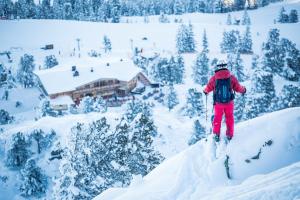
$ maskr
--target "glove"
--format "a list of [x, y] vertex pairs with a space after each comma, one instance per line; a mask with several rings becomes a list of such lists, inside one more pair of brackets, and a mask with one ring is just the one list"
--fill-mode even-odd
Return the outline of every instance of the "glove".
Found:
[[245, 95], [247, 90], [246, 89], [246, 87], [244, 87], [245, 91], [241, 94], [244, 96]]
[[209, 94], [205, 91], [202, 92], [206, 95], [207, 95]]

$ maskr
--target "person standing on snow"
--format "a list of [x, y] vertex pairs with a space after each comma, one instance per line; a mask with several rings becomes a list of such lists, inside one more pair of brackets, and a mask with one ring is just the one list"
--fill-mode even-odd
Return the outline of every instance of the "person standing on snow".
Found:
[[226, 124], [227, 129], [226, 134], [228, 140], [230, 141], [234, 134], [234, 118], [233, 114], [234, 110], [234, 92], [238, 92], [244, 94], [246, 93], [246, 88], [240, 84], [235, 76], [230, 73], [225, 62], [221, 61], [216, 65], [215, 70], [215, 74], [210, 79], [203, 92], [207, 96], [212, 90], [213, 92], [214, 109], [213, 128], [214, 138], [216, 142], [220, 142], [220, 134], [221, 124], [223, 113], [225, 114]]

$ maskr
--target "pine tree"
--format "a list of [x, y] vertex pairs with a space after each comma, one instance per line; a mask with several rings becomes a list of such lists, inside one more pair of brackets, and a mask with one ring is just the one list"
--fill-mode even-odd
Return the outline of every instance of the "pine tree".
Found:
[[267, 42], [263, 44], [263, 55], [264, 53], [263, 60], [263, 68], [267, 71], [274, 73], [274, 72], [279, 74], [282, 72], [284, 64], [284, 56], [285, 52], [283, 50], [281, 45], [280, 44], [280, 40], [279, 35], [280, 37], [279, 30], [277, 29], [271, 29], [269, 32], [269, 37]]
[[120, 8], [121, 10], [121, 5], [119, 0], [111, 0], [110, 4], [111, 8], [110, 15], [111, 13], [111, 19], [112, 17], [111, 22], [114, 23], [119, 23], [120, 21], [121, 13]]
[[21, 173], [22, 183], [20, 187], [21, 195], [25, 197], [40, 197], [44, 195], [46, 193], [48, 184], [47, 176], [43, 174], [41, 168], [37, 166], [35, 160], [32, 159], [27, 161], [25, 167], [21, 171]]
[[107, 105], [105, 100], [100, 96], [98, 96], [94, 101], [93, 107], [93, 111], [97, 112], [101, 112], [103, 113], [107, 112]]
[[254, 73], [251, 81], [252, 85], [252, 89], [250, 92], [249, 98], [247, 99], [246, 108], [246, 113], [244, 119], [250, 119], [256, 117], [260, 114], [269, 111], [269, 108], [273, 98], [275, 97], [275, 89], [273, 81], [273, 76], [270, 72], [266, 71], [260, 66], [258, 66], [255, 71]]
[[233, 74], [237, 77], [238, 81], [243, 82], [241, 81], [245, 81], [245, 77], [244, 70], [243, 62], [242, 60], [239, 52], [238, 51], [235, 55], [235, 57], [232, 69]]
[[184, 5], [182, 0], [175, 0], [173, 10], [174, 10], [174, 14], [176, 15], [180, 15], [184, 13], [185, 12]]
[[0, 16], [4, 17], [8, 19], [10, 19], [12, 16], [14, 12], [14, 5], [12, 1], [10, 0], [1, 0], [0, 3]]
[[228, 32], [225, 31], [223, 34], [223, 39], [220, 45], [222, 54], [223, 53], [231, 53], [236, 52], [239, 47], [239, 40], [240, 36], [239, 35], [239, 31], [235, 30], [232, 30]]
[[130, 140], [131, 148], [131, 152], [132, 152], [129, 156], [129, 160], [128, 164], [130, 169], [133, 174], [140, 174], [144, 176], [157, 166], [162, 160], [161, 155], [157, 152], [155, 152], [152, 145], [153, 141], [153, 137], [157, 136], [157, 128], [154, 123], [150, 116], [144, 115], [146, 114], [141, 113], [134, 122], [133, 134]]
[[85, 96], [87, 97], [82, 98], [80, 105], [81, 108], [83, 113], [87, 113], [95, 111], [94, 110], [93, 108], [94, 102], [93, 98], [89, 96]]
[[200, 140], [205, 137], [205, 129], [201, 124], [198, 119], [194, 121], [194, 127], [193, 134], [190, 139], [188, 143], [190, 145], [192, 145], [196, 143]]
[[242, 25], [247, 25], [247, 26], [251, 25], [251, 21], [246, 8], [245, 10], [244, 8], [244, 12], [242, 20]]
[[202, 98], [202, 93], [197, 91], [196, 89], [192, 88], [191, 87], [188, 91], [187, 100], [185, 107], [183, 109], [184, 115], [185, 115], [191, 118], [196, 117], [197, 117], [201, 116], [204, 112], [204, 106]]
[[25, 55], [21, 57], [18, 70], [17, 73], [17, 78], [22, 85], [23, 83], [24, 88], [32, 87], [34, 86], [36, 81], [35, 80], [33, 73], [33, 71], [35, 67], [34, 61], [34, 57], [32, 55], [24, 54]]
[[176, 45], [178, 53], [190, 53], [195, 51], [195, 45], [194, 36], [191, 23], [189, 26], [182, 24], [181, 24], [178, 30], [176, 38]]
[[143, 104], [143, 102], [139, 100], [131, 100], [133, 101], [129, 101], [126, 105], [126, 110], [125, 115], [126, 119], [129, 123], [132, 122], [137, 115], [142, 112]]
[[179, 101], [178, 101], [176, 92], [173, 86], [171, 84], [168, 89], [168, 90], [165, 101], [165, 105], [168, 107], [169, 111], [173, 109], [178, 103], [179, 105]]
[[250, 28], [251, 27], [247, 26], [246, 30], [242, 39], [240, 43], [240, 48], [239, 48], [241, 53], [245, 54], [249, 54], [253, 52], [252, 49], [252, 42]]
[[194, 52], [196, 47], [194, 38], [193, 25], [190, 23], [189, 22], [188, 29], [188, 35], [186, 43], [188, 47], [188, 52]]
[[51, 68], [59, 64], [55, 56], [53, 55], [48, 55], [50, 56], [46, 56], [45, 59], [44, 64], [46, 68], [47, 69]]
[[112, 48], [110, 39], [105, 35], [104, 34], [103, 41], [103, 42], [105, 53], [111, 52]]
[[29, 158], [31, 154], [30, 150], [28, 149], [30, 145], [30, 144], [25, 138], [24, 134], [20, 132], [18, 132], [12, 136], [13, 143], [12, 144], [11, 149], [8, 150], [6, 157], [6, 165], [11, 168], [14, 169], [19, 169], [23, 167]]
[[298, 23], [299, 19], [298, 18], [298, 14], [296, 9], [292, 9], [290, 12], [289, 17], [289, 22], [292, 23]]
[[8, 124], [12, 122], [14, 118], [15, 117], [11, 116], [10, 115], [6, 110], [2, 109], [0, 109], [0, 125], [3, 125]]
[[198, 84], [203, 85], [207, 84], [208, 80], [209, 72], [209, 60], [205, 51], [203, 51], [199, 54], [198, 55], [195, 64], [193, 68], [193, 74], [192, 74], [194, 82]]
[[206, 36], [206, 31], [204, 28], [202, 43], [203, 50], [201, 51], [208, 53], [209, 53], [208, 45], [207, 34]]
[[278, 103], [282, 106], [280, 107], [282, 108], [299, 107], [300, 105], [300, 88], [299, 86], [289, 85], [284, 85], [283, 89], [282, 90], [280, 98]]
[[285, 54], [284, 59], [285, 61], [282, 73], [279, 75], [281, 75], [288, 80], [293, 81], [298, 81], [300, 78], [300, 68], [297, 66], [300, 66], [300, 51], [296, 48], [296, 44], [285, 38], [282, 38], [280, 42], [280, 44], [282, 51]]
[[254, 70], [257, 68], [258, 64], [259, 56], [255, 54], [252, 56], [252, 60], [251, 69]]
[[172, 71], [174, 73], [171, 73], [175, 78], [174, 82], [170, 82], [170, 83], [174, 83], [179, 84], [183, 83], [184, 73], [185, 72], [184, 61], [183, 57], [180, 54], [176, 56], [175, 67]]
[[64, 0], [53, 0], [53, 18], [56, 19], [64, 19], [64, 2], [65, 4]]
[[239, 122], [243, 119], [245, 107], [246, 105], [246, 99], [245, 95], [236, 95], [235, 101], [235, 105], [234, 108], [235, 106], [234, 118], [235, 122]]
[[288, 23], [289, 21], [289, 16], [290, 15], [286, 14], [285, 8], [283, 6], [280, 11], [279, 18], [278, 17], [278, 22], [283, 23]]

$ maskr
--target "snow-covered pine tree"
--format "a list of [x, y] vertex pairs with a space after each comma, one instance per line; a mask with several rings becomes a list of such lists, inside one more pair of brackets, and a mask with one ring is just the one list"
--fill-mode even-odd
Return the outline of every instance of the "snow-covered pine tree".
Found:
[[37, 166], [35, 160], [31, 159], [26, 162], [24, 169], [21, 170], [21, 176], [22, 182], [20, 187], [21, 195], [25, 197], [41, 197], [45, 194], [47, 190], [48, 184], [47, 176], [43, 173], [41, 168]]
[[259, 57], [257, 54], [253, 54], [252, 58], [251, 69], [254, 70], [256, 69], [258, 65]]
[[52, 110], [50, 106], [50, 101], [47, 99], [45, 98], [41, 100], [39, 108], [39, 112], [41, 117], [48, 116], [50, 115], [51, 117], [52, 111]]
[[64, 0], [53, 0], [53, 18], [56, 19], [64, 19], [64, 2], [65, 4]]
[[43, 150], [47, 150], [45, 149], [50, 148], [56, 135], [55, 131], [53, 130], [52, 129], [50, 133], [45, 133], [43, 130], [39, 129], [35, 129], [31, 132], [30, 137], [31, 142], [35, 141], [37, 148], [37, 152], [39, 155], [42, 151]]
[[289, 17], [289, 22], [292, 23], [298, 23], [299, 19], [298, 18], [298, 13], [296, 9], [292, 9], [290, 12]]
[[130, 139], [131, 150], [131, 154], [129, 154], [128, 162], [128, 166], [130, 169], [132, 174], [145, 176], [147, 174], [159, 164], [160, 164], [163, 158], [159, 153], [155, 151], [152, 145], [153, 141], [153, 137], [157, 136], [157, 129], [151, 116], [141, 113], [136, 119], [133, 124], [133, 128], [132, 135]]
[[103, 40], [104, 49], [105, 53], [111, 52], [112, 48], [111, 41], [106, 35], [104, 35]]
[[209, 53], [208, 44], [207, 36], [206, 31], [206, 29], [204, 29], [202, 41], [202, 45], [203, 49], [201, 50], [207, 53]]
[[0, 0], [0, 16], [2, 16], [8, 19], [10, 19], [10, 18], [14, 13], [14, 5], [12, 1], [10, 0]]
[[241, 41], [240, 40], [240, 45], [239, 49], [240, 53], [245, 54], [251, 54], [253, 52], [252, 49], [252, 41], [250, 29], [250, 26], [248, 26], [247, 25], [246, 30]]
[[284, 7], [282, 7], [280, 11], [279, 18], [278, 17], [278, 22], [283, 23], [288, 23], [289, 21], [289, 16], [286, 12]]
[[126, 105], [126, 108], [125, 117], [128, 122], [131, 123], [138, 114], [142, 112], [143, 104], [143, 102], [139, 100], [136, 99], [136, 100], [129, 101]]
[[293, 81], [298, 81], [300, 78], [300, 51], [296, 48], [296, 44], [285, 38], [282, 38], [280, 42], [281, 47], [283, 52], [285, 53], [285, 57], [284, 59], [285, 61], [282, 73], [279, 75], [281, 75], [288, 80]]
[[240, 55], [239, 51], [237, 51], [235, 55], [235, 56], [232, 68], [232, 73], [237, 77], [238, 81], [242, 82], [245, 81], [245, 78], [243, 62]]
[[31, 55], [25, 54], [21, 57], [20, 61], [19, 66], [17, 73], [17, 78], [22, 85], [23, 83], [24, 88], [34, 87], [36, 81], [35, 80], [33, 73], [33, 71], [35, 67], [34, 61], [34, 57]]
[[239, 31], [235, 30], [232, 30], [228, 32], [223, 32], [223, 39], [220, 45], [221, 51], [223, 53], [231, 53], [236, 52], [239, 47], [239, 40], [240, 36], [239, 35]]
[[179, 103], [176, 92], [173, 86], [174, 85], [169, 85], [168, 90], [166, 96], [166, 98], [164, 102], [167, 107], [168, 107], [169, 111], [173, 109], [178, 103], [179, 105]]
[[105, 100], [100, 96], [98, 96], [94, 101], [93, 107], [93, 111], [98, 112], [100, 112], [105, 113], [107, 110], [107, 105]]
[[281, 45], [280, 44], [280, 37], [279, 39], [280, 34], [278, 29], [271, 29], [269, 32], [269, 36], [267, 42], [263, 44], [263, 49], [262, 47], [263, 53], [263, 62], [262, 60], [264, 70], [274, 73], [274, 72], [279, 74], [282, 72], [284, 64], [284, 56], [285, 52], [283, 50]]
[[2, 109], [0, 109], [0, 125], [8, 124], [12, 122], [14, 118], [15, 117], [11, 116], [10, 115], [6, 110]]
[[245, 107], [246, 105], [246, 96], [244, 95], [236, 95], [235, 98], [234, 109], [235, 107], [234, 114], [234, 118], [235, 122], [239, 122], [243, 119]]
[[190, 53], [195, 51], [195, 44], [193, 32], [192, 27], [192, 25], [186, 26], [188, 25], [181, 24], [178, 30], [176, 37], [176, 45], [178, 53]]
[[94, 101], [92, 97], [88, 96], [87, 96], [83, 98], [82, 99], [80, 105], [81, 108], [83, 113], [87, 113], [95, 111], [94, 110]]
[[188, 34], [186, 43], [188, 47], [188, 52], [194, 52], [196, 47], [195, 41], [194, 38], [193, 25], [190, 23], [189, 22], [188, 29]]
[[191, 137], [188, 142], [189, 145], [192, 145], [196, 143], [200, 140], [205, 137], [205, 129], [201, 124], [198, 119], [194, 121], [193, 133]]
[[242, 20], [242, 25], [247, 25], [247, 26], [251, 25], [251, 21], [249, 15], [246, 8], [245, 10], [244, 8], [244, 12]]
[[172, 71], [171, 75], [174, 77], [174, 82], [170, 82], [170, 83], [174, 83], [179, 84], [183, 83], [184, 73], [185, 72], [184, 61], [183, 57], [180, 54], [176, 56], [175, 64], [175, 68], [171, 69]]
[[193, 74], [192, 74], [194, 82], [198, 84], [203, 85], [207, 84], [208, 80], [209, 72], [209, 60], [205, 51], [203, 51], [199, 54], [198, 55], [196, 61], [193, 67]]
[[185, 9], [184, 4], [182, 0], [174, 0], [174, 8], [173, 6], [174, 14], [176, 15], [180, 15], [184, 13], [185, 11]]
[[30, 150], [29, 149], [30, 144], [26, 139], [23, 133], [22, 132], [18, 132], [12, 136], [12, 144], [11, 148], [7, 151], [6, 158], [6, 166], [13, 169], [19, 169], [23, 167], [29, 158], [31, 154]]
[[284, 85], [283, 90], [282, 88], [281, 96], [280, 96], [278, 104], [281, 105], [282, 110], [283, 108], [298, 107], [300, 106], [300, 88], [299, 86], [291, 85]]
[[56, 55], [48, 55], [50, 56], [46, 56], [45, 59], [44, 64], [46, 68], [47, 69], [51, 68], [59, 64], [55, 56]]
[[119, 0], [111, 0], [110, 5], [111, 11], [110, 9], [111, 18], [111, 22], [114, 23], [118, 23], [120, 22], [121, 14], [121, 4]]
[[232, 25], [232, 23], [231, 14], [229, 12], [227, 15], [227, 19], [226, 24], [228, 25]]
[[197, 117], [201, 116], [204, 112], [204, 106], [202, 98], [202, 93], [197, 91], [196, 89], [192, 88], [191, 87], [188, 91], [187, 100], [186, 104], [183, 109], [184, 115], [185, 115], [191, 118], [196, 117]]
[[269, 72], [264, 70], [264, 68], [259, 65], [256, 69], [253, 75], [251, 80], [252, 86], [252, 90], [250, 91], [249, 98], [247, 98], [246, 107], [246, 113], [244, 119], [250, 119], [256, 117], [260, 114], [269, 111], [269, 108], [273, 98], [275, 97], [275, 89], [273, 81], [273, 74]]

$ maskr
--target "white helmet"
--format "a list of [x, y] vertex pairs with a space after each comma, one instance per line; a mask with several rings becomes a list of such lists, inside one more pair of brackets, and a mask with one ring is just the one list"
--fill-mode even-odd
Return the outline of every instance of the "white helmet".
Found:
[[215, 72], [216, 72], [222, 69], [227, 69], [227, 63], [223, 60], [219, 60], [216, 65], [215, 68]]

